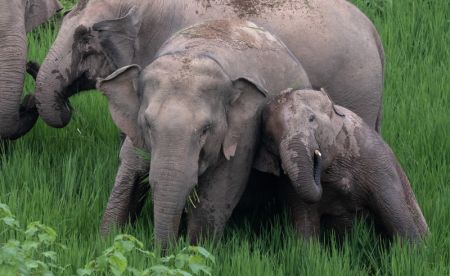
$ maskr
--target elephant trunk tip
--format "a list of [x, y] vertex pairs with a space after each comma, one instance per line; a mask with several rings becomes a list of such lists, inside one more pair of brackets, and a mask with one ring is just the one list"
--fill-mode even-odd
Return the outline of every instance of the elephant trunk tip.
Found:
[[68, 125], [72, 117], [72, 113], [71, 108], [68, 101], [64, 99], [58, 99], [52, 106], [49, 112], [49, 107], [45, 104], [38, 101], [37, 104], [37, 108], [41, 117], [46, 124], [54, 128], [62, 128]]

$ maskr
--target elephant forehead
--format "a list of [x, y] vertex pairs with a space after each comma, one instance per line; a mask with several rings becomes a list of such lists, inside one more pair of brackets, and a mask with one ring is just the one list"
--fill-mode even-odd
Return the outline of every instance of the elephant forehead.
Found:
[[[203, 93], [205, 91], [222, 91], [231, 84], [230, 80], [221, 67], [214, 60], [204, 57], [195, 57], [189, 55], [171, 54], [159, 58], [148, 67], [144, 71], [142, 79], [144, 84], [145, 89], [172, 91], [169, 93], [178, 93], [196, 95]], [[152, 93], [157, 92], [152, 90]]]
[[157, 99], [152, 99], [144, 111], [144, 116], [148, 122], [152, 122], [176, 124], [176, 123], [185, 124], [187, 123], [195, 125], [197, 124], [194, 122], [199, 122], [200, 125], [209, 120], [210, 111], [211, 112], [206, 104], [194, 98], [185, 97], [177, 95], [167, 97], [160, 97]]

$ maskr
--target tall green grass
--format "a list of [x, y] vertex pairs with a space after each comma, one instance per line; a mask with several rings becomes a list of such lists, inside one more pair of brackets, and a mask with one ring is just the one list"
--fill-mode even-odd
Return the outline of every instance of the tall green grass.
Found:
[[[389, 246], [382, 245], [370, 227], [361, 224], [338, 246], [332, 235], [327, 236], [325, 242], [303, 242], [295, 237], [286, 218], [282, 217], [266, 225], [260, 233], [255, 233], [250, 226], [227, 226], [224, 239], [216, 243], [207, 241], [204, 246], [217, 257], [214, 275], [368, 275], [450, 275], [450, 40], [450, 0], [410, 1], [405, 0], [383, 1], [354, 0], [356, 4], [373, 20], [382, 37], [386, 54], [386, 76], [384, 104], [383, 136], [393, 149], [410, 179], [417, 198], [432, 231], [422, 246], [414, 247], [396, 242]], [[41, 120], [27, 136], [11, 144], [7, 153], [0, 157], [0, 201], [9, 205], [20, 221], [38, 220], [55, 228], [59, 235], [59, 241], [67, 245], [69, 249], [59, 251], [61, 264], [71, 265], [66, 271], [67, 275], [75, 274], [75, 269], [101, 253], [112, 242], [112, 237], [103, 238], [98, 234], [99, 223], [113, 183], [118, 163], [117, 156], [119, 148], [118, 132], [110, 118], [105, 99], [97, 93], [83, 93], [70, 99], [75, 110], [72, 122], [65, 129], [50, 129]], [[41, 62], [56, 35], [55, 22], [38, 29], [29, 35], [29, 58]], [[143, 214], [134, 227], [129, 226], [123, 231], [134, 235], [152, 248], [153, 242], [151, 211], [148, 203]], [[27, 77], [25, 91], [33, 91], [33, 81]], [[147, 265], [143, 259], [137, 258], [132, 260], [136, 267]], [[0, 229], [0, 242], [9, 239]], [[179, 248], [185, 243], [181, 239]]]

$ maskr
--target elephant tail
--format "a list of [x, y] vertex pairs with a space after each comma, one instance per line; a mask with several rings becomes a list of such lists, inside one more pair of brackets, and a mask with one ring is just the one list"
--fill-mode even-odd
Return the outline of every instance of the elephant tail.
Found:
[[[385, 54], [383, 45], [379, 34], [374, 25], [372, 23], [372, 31], [375, 42], [379, 53], [382, 70], [382, 91], [384, 88], [384, 84], [385, 64]], [[376, 121], [375, 129], [377, 133], [381, 134], [381, 125], [383, 113], [383, 93], [379, 93], [381, 94], [381, 102], [378, 113]]]

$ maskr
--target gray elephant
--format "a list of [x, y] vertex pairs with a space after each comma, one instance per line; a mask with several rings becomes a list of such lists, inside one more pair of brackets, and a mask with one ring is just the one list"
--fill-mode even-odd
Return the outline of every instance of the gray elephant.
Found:
[[301, 57], [301, 61], [308, 74], [314, 88], [324, 87], [334, 95], [337, 103], [345, 105], [362, 117], [371, 127], [379, 129], [381, 116], [383, 80], [383, 50], [378, 34], [373, 25], [354, 5], [344, 0], [329, 1], [325, 0], [286, 0], [269, 3], [265, 0], [213, 0], [209, 1], [189, 0], [182, 1], [176, 0], [80, 0], [75, 8], [65, 16], [60, 31], [39, 72], [36, 84], [37, 105], [41, 118], [51, 127], [63, 127], [70, 121], [71, 113], [68, 98], [78, 90], [86, 90], [95, 88], [96, 77], [105, 77], [120, 67], [131, 64], [137, 64], [143, 67], [147, 66], [163, 43], [175, 32], [186, 27], [205, 20], [239, 18], [249, 20], [265, 28], [280, 38], [297, 57]]
[[[177, 33], [165, 43], [156, 55], [155, 60], [141, 72], [137, 65], [123, 67], [104, 79], [100, 79], [97, 86], [107, 96], [113, 120], [128, 137], [121, 151], [121, 166], [103, 218], [102, 231], [106, 232], [114, 225], [122, 225], [127, 222], [129, 216], [136, 217], [142, 205], [140, 193], [146, 189], [135, 185], [135, 171], [148, 172], [153, 195], [155, 238], [164, 247], [177, 236], [180, 220], [188, 196], [196, 186], [200, 200], [196, 207], [189, 210], [188, 219], [188, 235], [194, 243], [201, 235], [220, 236], [226, 223], [245, 188], [251, 168], [259, 135], [260, 111], [267, 96], [272, 95], [287, 83], [295, 87], [312, 87], [300, 63], [284, 44], [268, 32], [251, 22], [238, 20], [215, 20], [192, 26]], [[138, 159], [126, 157], [136, 155], [134, 146], [151, 152], [151, 163], [144, 165]]]
[[26, 33], [47, 20], [62, 7], [57, 0], [20, 0], [18, 1], [1, 1], [0, 4], [0, 139], [15, 139], [20, 137], [29, 131], [33, 126], [38, 118], [38, 114], [33, 97], [27, 96], [21, 105], [21, 99], [25, 74], [26, 70], [30, 72], [35, 71], [35, 66], [30, 63], [27, 69], [26, 55], [27, 57], [26, 37]]
[[325, 92], [310, 90], [294, 91], [290, 89], [271, 99], [262, 111], [263, 125], [263, 144], [257, 155], [255, 165], [259, 170], [282, 176], [280, 182], [288, 185], [288, 201], [296, 229], [301, 236], [306, 237], [316, 236], [319, 232], [321, 222], [325, 221], [339, 232], [350, 230], [357, 213], [366, 213], [373, 214], [383, 234], [391, 238], [396, 235], [412, 241], [421, 240], [428, 232], [428, 227], [416, 200], [407, 177], [389, 147], [375, 131], [353, 112], [343, 107], [334, 104]]

